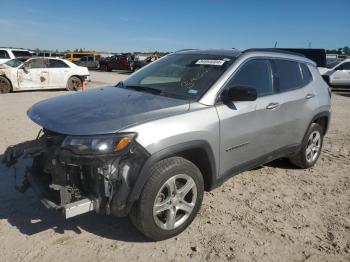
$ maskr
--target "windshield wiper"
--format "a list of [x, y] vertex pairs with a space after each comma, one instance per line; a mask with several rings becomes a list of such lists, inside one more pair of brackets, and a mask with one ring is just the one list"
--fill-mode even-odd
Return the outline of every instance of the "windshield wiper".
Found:
[[123, 86], [123, 84], [121, 84], [121, 86], [127, 89], [133, 89], [137, 91], [142, 91], [158, 95], [162, 95], [163, 93], [163, 91], [162, 90], [150, 87], [144, 86], [132, 85], [134, 86], [127, 85], [129, 86]]

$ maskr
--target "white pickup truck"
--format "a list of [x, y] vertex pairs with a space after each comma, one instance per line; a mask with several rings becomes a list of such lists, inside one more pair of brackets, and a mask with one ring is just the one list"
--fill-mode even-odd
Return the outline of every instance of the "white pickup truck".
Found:
[[328, 83], [331, 86], [350, 86], [350, 59], [345, 60], [332, 63], [331, 63], [326, 67], [328, 68], [319, 67], [319, 72]]

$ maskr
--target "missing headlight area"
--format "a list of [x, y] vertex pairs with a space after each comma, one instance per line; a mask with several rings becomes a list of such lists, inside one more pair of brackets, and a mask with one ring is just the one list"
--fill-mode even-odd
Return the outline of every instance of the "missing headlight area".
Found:
[[[137, 143], [130, 140], [128, 146], [119, 151], [93, 154], [85, 150], [83, 154], [80, 154], [74, 149], [64, 146], [64, 141], [67, 141], [67, 136], [44, 130], [43, 134], [33, 141], [28, 141], [15, 146], [9, 147], [6, 151], [3, 161], [9, 166], [15, 166], [20, 158], [33, 158], [32, 165], [28, 167], [22, 182], [22, 186], [16, 188], [23, 193], [30, 185], [39, 197], [45, 206], [59, 210], [63, 212], [67, 218], [91, 211], [119, 216], [125, 216], [129, 211], [128, 199], [129, 195], [143, 164], [148, 157], [148, 153], [140, 146]], [[116, 135], [115, 141], [121, 141], [120, 135]], [[130, 137], [129, 133], [126, 137]]]

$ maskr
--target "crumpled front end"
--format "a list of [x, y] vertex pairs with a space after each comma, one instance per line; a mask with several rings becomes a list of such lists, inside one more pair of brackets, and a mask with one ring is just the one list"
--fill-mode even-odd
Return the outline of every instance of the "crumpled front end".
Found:
[[61, 146], [67, 136], [44, 130], [43, 135], [32, 141], [29, 141], [7, 149], [3, 161], [9, 166], [14, 166], [20, 158], [25, 157], [33, 158], [32, 166], [28, 168], [21, 187], [18, 187], [19, 191], [24, 192], [28, 186], [31, 186], [40, 199], [47, 207], [56, 209], [62, 211], [67, 218], [91, 211], [119, 216], [126, 216], [131, 206], [128, 202], [128, 197], [144, 163], [148, 157], [148, 153], [141, 146], [134, 142], [125, 150], [116, 154], [83, 155], [77, 154]]

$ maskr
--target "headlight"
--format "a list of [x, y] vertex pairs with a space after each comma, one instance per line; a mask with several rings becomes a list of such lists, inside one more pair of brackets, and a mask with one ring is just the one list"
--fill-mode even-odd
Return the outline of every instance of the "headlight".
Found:
[[130, 146], [136, 137], [136, 133], [122, 133], [120, 134], [107, 135], [87, 136], [67, 136], [62, 143], [62, 147], [67, 149], [71, 151], [76, 154], [110, 154], [120, 152], [130, 147]]

